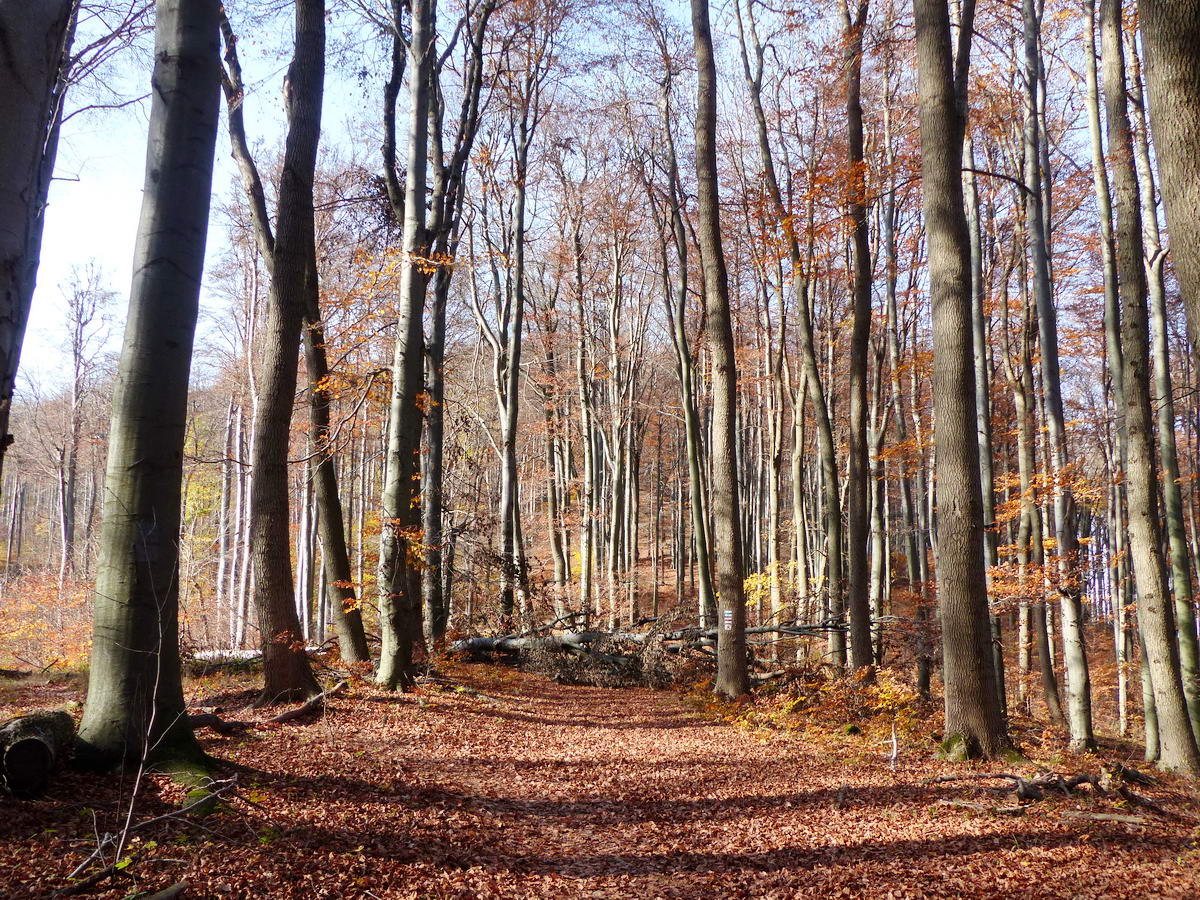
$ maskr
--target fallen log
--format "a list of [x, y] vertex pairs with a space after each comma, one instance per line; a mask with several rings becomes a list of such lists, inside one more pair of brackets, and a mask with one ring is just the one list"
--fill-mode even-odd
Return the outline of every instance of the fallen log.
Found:
[[[540, 634], [544, 629], [500, 636], [476, 636], [461, 639], [450, 644], [449, 651], [476, 654], [497, 652], [514, 653], [540, 650], [571, 652], [580, 649], [589, 649], [591, 644], [601, 642], [642, 644], [652, 639], [659, 639], [665, 644], [681, 644], [695, 648], [715, 645], [718, 630], [690, 627], [671, 631], [631, 632], [627, 631], [607, 632], [593, 630], [565, 631], [555, 634]], [[759, 626], [745, 629], [746, 635], [761, 635], [802, 636], [823, 635], [834, 630], [845, 630], [842, 625], [822, 623], [809, 625], [787, 624]]]
[[72, 717], [63, 710], [26, 715], [13, 719], [0, 726], [0, 776], [6, 789], [15, 797], [30, 797], [39, 795], [44, 789], [54, 767], [68, 752], [73, 742], [75, 729]]

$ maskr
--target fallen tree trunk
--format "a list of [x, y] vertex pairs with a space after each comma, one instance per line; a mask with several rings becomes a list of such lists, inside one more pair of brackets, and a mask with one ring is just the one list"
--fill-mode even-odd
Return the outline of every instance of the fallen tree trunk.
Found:
[[74, 721], [67, 712], [55, 711], [27, 715], [12, 719], [0, 727], [0, 775], [7, 790], [16, 797], [30, 797], [39, 795], [44, 789], [54, 767], [68, 752], [73, 742], [75, 731]]
[[[541, 650], [565, 652], [590, 649], [590, 645], [600, 641], [641, 644], [653, 638], [661, 639], [669, 650], [673, 644], [691, 647], [715, 646], [717, 630], [693, 627], [667, 632], [626, 632], [566, 631], [555, 634], [543, 634], [544, 629], [524, 633], [490, 637], [478, 636], [461, 639], [450, 645], [450, 651], [476, 654], [496, 652], [513, 653]], [[824, 635], [833, 630], [845, 630], [845, 626], [832, 624], [782, 624], [746, 628], [746, 635], [808, 636]]]

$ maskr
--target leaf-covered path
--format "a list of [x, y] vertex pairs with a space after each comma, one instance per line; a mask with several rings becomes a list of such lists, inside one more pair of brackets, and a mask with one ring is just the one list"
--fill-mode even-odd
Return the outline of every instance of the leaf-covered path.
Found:
[[[488, 666], [459, 666], [456, 683], [402, 697], [362, 689], [335, 701], [320, 721], [257, 729], [248, 736], [212, 739], [207, 749], [247, 768], [238, 776], [244, 797], [194, 827], [169, 822], [129, 868], [143, 891], [186, 879], [190, 897], [288, 898], [569, 897], [1200, 897], [1194, 825], [1181, 820], [1141, 826], [1064, 818], [1063, 812], [1087, 802], [1062, 799], [1038, 804], [1022, 817], [999, 817], [936, 804], [939, 799], [980, 796], [970, 788], [925, 782], [943, 769], [914, 751], [892, 771], [886, 747], [865, 737], [815, 743], [790, 734], [753, 732], [714, 721], [672, 693], [561, 686], [537, 677]], [[47, 799], [25, 806], [0, 827], [4, 852], [0, 881], [17, 897], [64, 884], [65, 874], [87, 851], [93, 823], [72, 804], [92, 781], [68, 774]], [[173, 798], [167, 788], [143, 801], [146, 818]], [[105, 896], [130, 896], [128, 879]]]

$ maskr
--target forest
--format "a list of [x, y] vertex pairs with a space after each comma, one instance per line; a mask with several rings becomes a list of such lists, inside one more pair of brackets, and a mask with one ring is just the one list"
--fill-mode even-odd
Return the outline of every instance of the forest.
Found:
[[[209, 897], [1200, 897], [1200, 153], [1200, 0], [783, 0], [0, 0], [0, 839], [0, 897]], [[81, 151], [134, 134], [143, 187], [81, 212], [67, 192], [106, 181]], [[128, 260], [103, 251], [129, 210]], [[82, 240], [61, 239], [67, 209]]]

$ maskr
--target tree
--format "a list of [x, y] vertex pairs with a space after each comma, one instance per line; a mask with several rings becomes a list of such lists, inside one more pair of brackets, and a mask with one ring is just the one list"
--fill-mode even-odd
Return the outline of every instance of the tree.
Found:
[[46, 205], [57, 150], [66, 84], [67, 58], [74, 27], [76, 0], [52, 0], [31, 4], [23, 0], [0, 0], [0, 121], [6, 123], [0, 135], [0, 241], [0, 474], [8, 446], [12, 443], [9, 422], [17, 372], [37, 276]]
[[[421, 415], [417, 400], [423, 386], [424, 358], [423, 312], [427, 282], [428, 235], [425, 202], [427, 175], [431, 77], [436, 56], [434, 21], [436, 0], [413, 0], [411, 7], [411, 33], [406, 50], [411, 63], [407, 166], [403, 206], [403, 234], [398, 319], [392, 369], [385, 472], [381, 506], [382, 528], [379, 562], [380, 617], [382, 642], [376, 681], [390, 690], [411, 686], [413, 642], [419, 637], [421, 617], [419, 564], [421, 519], [418, 492]], [[401, 41], [399, 2], [393, 2], [395, 41]]]
[[709, 342], [713, 356], [712, 462], [711, 493], [718, 618], [718, 669], [716, 691], [727, 698], [736, 698], [750, 689], [746, 655], [743, 551], [739, 534], [740, 504], [737, 468], [737, 373], [727, 274], [721, 237], [716, 150], [716, 72], [707, 0], [690, 0], [697, 69], [696, 165], [699, 214], [697, 237], [701, 253]]
[[82, 270], [75, 269], [64, 293], [67, 305], [68, 346], [71, 364], [67, 417], [61, 446], [56, 447], [59, 484], [60, 554], [59, 583], [61, 591], [64, 582], [73, 572], [76, 560], [76, 522], [78, 461], [82, 440], [84, 405], [95, 381], [98, 355], [105, 339], [103, 315], [113, 295], [101, 286], [101, 274], [93, 263]]
[[[327, 590], [342, 658], [348, 662], [364, 662], [370, 659], [358, 598], [352, 578], [338, 483], [335, 450], [331, 443], [330, 370], [321, 315], [314, 228], [298, 251], [309, 274], [302, 283], [303, 341], [309, 390], [309, 408], [316, 464], [313, 474], [319, 516], [318, 528], [327, 574]], [[247, 196], [256, 245], [273, 272], [276, 252], [276, 237], [269, 218], [263, 182], [249, 149], [244, 126], [244, 88], [236, 45], [237, 41], [227, 16], [222, 15], [222, 33], [226, 48], [222, 82], [227, 102], [231, 141]], [[310, 179], [308, 207], [312, 207], [312, 185]]]
[[280, 182], [274, 248], [270, 257], [271, 283], [258, 366], [260, 398], [256, 413], [250, 504], [250, 540], [256, 585], [255, 598], [263, 650], [264, 689], [258, 701], [267, 704], [299, 699], [319, 692], [307, 658], [303, 636], [296, 611], [290, 549], [288, 455], [306, 296], [315, 291], [313, 184], [319, 140], [325, 65], [325, 0], [295, 0], [295, 50], [285, 81], [285, 101], [288, 124]]
[[1161, 183], [1174, 260], [1187, 313], [1193, 348], [1200, 358], [1200, 273], [1200, 218], [1195, 213], [1200, 207], [1200, 28], [1200, 0], [1139, 0], [1140, 23], [1146, 46], [1146, 79], [1150, 100], [1150, 116], [1161, 176]]
[[440, 55], [431, 74], [431, 135], [433, 184], [429, 229], [436, 270], [430, 328], [426, 343], [426, 390], [428, 394], [426, 421], [428, 452], [422, 468], [422, 501], [424, 558], [422, 570], [423, 623], [427, 643], [433, 644], [445, 634], [448, 616], [448, 599], [443, 592], [443, 530], [444, 418], [444, 376], [447, 308], [455, 260], [459, 246], [466, 193], [466, 172], [481, 119], [481, 100], [485, 77], [485, 39], [489, 21], [496, 6], [495, 0], [482, 0], [465, 8], [461, 24], [467, 34], [466, 60], [459, 111], [455, 121], [449, 156], [444, 145], [446, 98], [436, 82], [447, 56]]
[[967, 112], [967, 85], [974, 13], [972, 0], [963, 3], [956, 56], [952, 60], [949, 9], [945, 0], [914, 0], [922, 157], [922, 195], [928, 239], [929, 276], [933, 313], [934, 364], [933, 385], [936, 424], [937, 530], [937, 562], [943, 637], [946, 730], [947, 740], [960, 739], [967, 753], [993, 757], [1009, 746], [1005, 723], [999, 706], [992, 660], [983, 556], [983, 529], [976, 421], [971, 315], [970, 248], [960, 171]]
[[1054, 484], [1053, 503], [1062, 631], [1067, 678], [1067, 710], [1072, 746], [1079, 751], [1093, 746], [1090, 679], [1076, 576], [1078, 552], [1074, 497], [1067, 480], [1068, 458], [1065, 411], [1062, 398], [1057, 315], [1052, 294], [1049, 260], [1049, 241], [1045, 216], [1039, 90], [1041, 82], [1040, 34], [1041, 20], [1034, 0], [1023, 0], [1025, 54], [1026, 108], [1024, 135], [1025, 188], [1024, 195], [1041, 352], [1040, 356], [1045, 412], [1048, 429], [1050, 466]]
[[80, 756], [95, 765], [182, 762], [195, 763], [202, 757], [185, 710], [181, 681], [177, 630], [181, 486], [190, 364], [203, 270], [219, 104], [218, 0], [159, 0], [145, 184], [127, 321], [114, 396], [94, 611], [94, 626], [87, 701], [79, 731]]
[[867, 422], [867, 380], [872, 308], [872, 268], [869, 233], [861, 90], [863, 39], [869, 0], [860, 0], [852, 16], [849, 0], [845, 0], [843, 11], [846, 48], [847, 182], [847, 204], [852, 232], [853, 262], [853, 320], [850, 353], [849, 417], [850, 421], [848, 481], [848, 569], [847, 602], [850, 620], [851, 662], [854, 669], [865, 669], [873, 664], [868, 586], [868, 566], [870, 474]]
[[1163, 535], [1159, 516], [1158, 471], [1154, 453], [1154, 422], [1150, 396], [1151, 367], [1147, 307], [1147, 288], [1142, 256], [1142, 229], [1139, 192], [1128, 109], [1121, 29], [1121, 0], [1102, 0], [1100, 13], [1105, 96], [1113, 169], [1112, 176], [1116, 216], [1116, 257], [1121, 308], [1125, 416], [1128, 439], [1127, 485], [1130, 548], [1138, 593], [1138, 613], [1147, 665], [1152, 683], [1159, 738], [1159, 767], [1200, 776], [1200, 755], [1192, 731], [1180, 674], [1180, 663], [1163, 552]]

